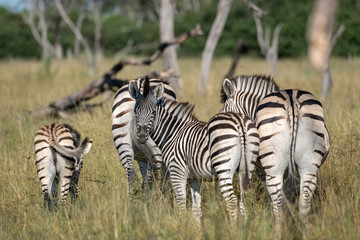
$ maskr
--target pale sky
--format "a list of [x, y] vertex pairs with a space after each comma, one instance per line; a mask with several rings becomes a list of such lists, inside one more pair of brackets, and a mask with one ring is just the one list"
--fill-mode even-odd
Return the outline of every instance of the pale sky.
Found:
[[26, 1], [24, 0], [0, 0], [0, 6], [3, 6], [9, 9], [9, 10], [18, 11], [23, 9], [26, 5]]

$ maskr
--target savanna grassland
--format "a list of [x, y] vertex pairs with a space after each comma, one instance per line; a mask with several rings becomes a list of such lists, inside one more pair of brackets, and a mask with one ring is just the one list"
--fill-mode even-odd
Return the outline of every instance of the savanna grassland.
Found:
[[[216, 183], [205, 183], [202, 188], [203, 196], [203, 219], [201, 228], [195, 226], [191, 211], [179, 212], [174, 206], [174, 200], [171, 191], [162, 194], [157, 186], [148, 196], [141, 193], [129, 198], [124, 170], [121, 165], [111, 137], [111, 112], [113, 93], [103, 106], [94, 109], [90, 112], [79, 112], [66, 119], [55, 119], [48, 117], [32, 119], [27, 111], [32, 110], [77, 91], [93, 80], [88, 77], [86, 64], [73, 61], [55, 62], [52, 66], [50, 76], [44, 75], [40, 61], [17, 61], [0, 62], [0, 239], [262, 239], [272, 239], [272, 215], [268, 196], [262, 185], [255, 180], [246, 198], [249, 208], [249, 218], [247, 222], [240, 220], [234, 225], [230, 224]], [[320, 169], [317, 189], [312, 204], [309, 231], [311, 239], [359, 239], [360, 229], [360, 59], [356, 58], [350, 62], [343, 59], [333, 59], [330, 64], [335, 83], [330, 101], [323, 101], [326, 122], [331, 138], [331, 149], [326, 161]], [[49, 212], [43, 208], [43, 199], [40, 183], [36, 173], [33, 140], [35, 132], [43, 125], [54, 121], [71, 124], [82, 133], [83, 137], [88, 136], [95, 141], [90, 153], [84, 157], [84, 167], [79, 181], [81, 192], [78, 201], [74, 207], [69, 204], [60, 211]], [[195, 58], [179, 59], [184, 88], [180, 99], [196, 104], [195, 112], [199, 119], [206, 120], [219, 111], [220, 107], [219, 95], [222, 79], [230, 63], [230, 58], [216, 58], [212, 65], [210, 81], [204, 96], [199, 96], [196, 92], [197, 83], [201, 61]], [[306, 58], [296, 60], [280, 60], [278, 64], [278, 72], [275, 78], [281, 88], [300, 88], [311, 92], [319, 97], [321, 76], [310, 67]], [[268, 74], [268, 67], [263, 59], [240, 59], [236, 74]], [[285, 239], [301, 239], [298, 217], [297, 211], [287, 211], [286, 223], [282, 234]], [[160, 61], [149, 67], [127, 67], [118, 74], [118, 78], [130, 79], [162, 68]], [[108, 70], [117, 60], [108, 59], [101, 62], [98, 67], [98, 76]], [[99, 102], [105, 100], [102, 95], [91, 102]]]

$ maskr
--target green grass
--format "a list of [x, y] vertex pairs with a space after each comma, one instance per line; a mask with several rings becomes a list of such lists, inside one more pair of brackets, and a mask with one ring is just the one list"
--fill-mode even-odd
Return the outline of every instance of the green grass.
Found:
[[[272, 239], [273, 220], [268, 195], [260, 185], [250, 190], [247, 196], [247, 201], [249, 208], [249, 221], [245, 223], [240, 220], [234, 225], [230, 224], [216, 183], [204, 183], [202, 188], [203, 194], [203, 217], [202, 229], [195, 226], [191, 211], [179, 212], [174, 206], [174, 200], [171, 191], [161, 195], [157, 188], [147, 196], [140, 194], [129, 198], [127, 194], [127, 185], [124, 172], [113, 144], [111, 133], [111, 112], [112, 100], [107, 101], [104, 105], [90, 112], [81, 112], [74, 114], [68, 119], [54, 119], [47, 117], [33, 120], [27, 112], [47, 104], [59, 98], [73, 93], [92, 81], [87, 75], [86, 65], [73, 61], [54, 62], [50, 77], [45, 77], [40, 61], [20, 61], [0, 62], [0, 239], [137, 239]], [[333, 59], [331, 63], [332, 74], [335, 80], [331, 101], [323, 102], [325, 113], [325, 120], [331, 136], [331, 150], [326, 161], [319, 171], [318, 187], [312, 203], [309, 232], [312, 239], [358, 239], [360, 222], [360, 105], [360, 59], [353, 59], [351, 63], [341, 59]], [[69, 204], [60, 211], [49, 212], [43, 208], [43, 197], [41, 191], [41, 186], [36, 173], [33, 140], [35, 132], [43, 125], [54, 121], [70, 123], [84, 135], [94, 139], [94, 146], [84, 160], [84, 166], [79, 182], [82, 191], [75, 208]], [[185, 87], [179, 99], [196, 104], [195, 112], [199, 119], [206, 120], [220, 110], [219, 93], [223, 77], [230, 63], [230, 58], [219, 58], [214, 60], [206, 93], [203, 97], [196, 93], [197, 82], [201, 63], [199, 58], [179, 59], [181, 74]], [[319, 97], [321, 76], [310, 67], [306, 59], [279, 61], [276, 79], [281, 88], [300, 88], [311, 92]], [[269, 69], [263, 59], [241, 59], [236, 74], [267, 74]], [[117, 77], [130, 79], [154, 70], [160, 70], [162, 66], [160, 61], [149, 67], [126, 67]], [[299, 220], [288, 215], [283, 232], [284, 239], [301, 239]], [[112, 58], [99, 63], [98, 75], [106, 71], [116, 62]], [[94, 102], [102, 101], [104, 97], [100, 96]]]

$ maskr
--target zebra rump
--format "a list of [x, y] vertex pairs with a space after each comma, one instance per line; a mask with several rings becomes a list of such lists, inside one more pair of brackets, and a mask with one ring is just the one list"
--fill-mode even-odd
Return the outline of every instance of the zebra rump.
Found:
[[92, 140], [87, 138], [86, 137], [80, 145], [80, 134], [69, 125], [63, 125], [52, 123], [41, 128], [36, 134], [34, 140], [34, 144], [36, 159], [35, 163], [39, 179], [42, 185], [42, 190], [44, 197], [44, 208], [47, 204], [50, 211], [51, 207], [51, 199], [57, 196], [57, 186], [60, 180], [60, 203], [64, 204], [66, 200], [69, 190], [73, 200], [77, 197], [79, 190], [78, 182], [80, 173], [83, 165], [83, 156], [90, 151], [92, 144]]

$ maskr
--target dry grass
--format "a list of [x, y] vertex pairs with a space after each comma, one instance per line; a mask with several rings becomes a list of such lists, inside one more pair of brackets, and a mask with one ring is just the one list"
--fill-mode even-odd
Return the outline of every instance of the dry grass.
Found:
[[[66, 122], [49, 118], [31, 119], [27, 111], [46, 104], [58, 98], [72, 93], [91, 81], [88, 77], [85, 65], [74, 61], [57, 62], [52, 66], [52, 77], [44, 77], [40, 62], [32, 61], [0, 62], [0, 170], [0, 239], [66, 239], [70, 238], [83, 239], [272, 239], [272, 216], [267, 194], [261, 186], [251, 190], [247, 198], [250, 209], [249, 221], [245, 223], [240, 221], [233, 226], [229, 224], [216, 183], [207, 183], [203, 185], [203, 228], [195, 227], [191, 212], [179, 212], [174, 206], [172, 193], [161, 194], [155, 189], [149, 196], [137, 195], [130, 199], [127, 195], [127, 186], [123, 170], [112, 142], [111, 131], [111, 100], [92, 112], [79, 112], [66, 121], [75, 127], [84, 135], [94, 139], [94, 145], [90, 153], [84, 158], [84, 167], [80, 180], [82, 191], [75, 207], [68, 206], [61, 211], [49, 212], [42, 207], [43, 199], [34, 164], [33, 139], [36, 130], [44, 124], [54, 121]], [[326, 162], [321, 168], [310, 224], [310, 234], [313, 239], [355, 239], [359, 236], [360, 216], [360, 166], [359, 162], [360, 146], [359, 104], [360, 100], [360, 59], [355, 59], [350, 63], [340, 59], [336, 59], [331, 62], [332, 72], [335, 82], [331, 102], [324, 102], [325, 120], [331, 136], [332, 144], [331, 151]], [[206, 93], [203, 97], [197, 95], [196, 91], [201, 59], [191, 58], [179, 61], [185, 88], [180, 99], [196, 104], [195, 112], [200, 119], [206, 120], [220, 110], [219, 93], [223, 77], [231, 59], [225, 58], [215, 59]], [[278, 72], [276, 79], [281, 88], [300, 88], [311, 92], [318, 96], [320, 91], [320, 75], [311, 69], [306, 59], [298, 60], [281, 60], [278, 65]], [[268, 73], [268, 67], [262, 59], [242, 59], [236, 74]], [[130, 79], [155, 69], [161, 69], [161, 64], [158, 62], [150, 68], [128, 67], [117, 77]], [[301, 239], [297, 220], [288, 216], [288, 222], [283, 232], [284, 239]], [[112, 60], [105, 60], [100, 64], [98, 72], [103, 73], [116, 62]], [[104, 100], [100, 97], [94, 101]]]

